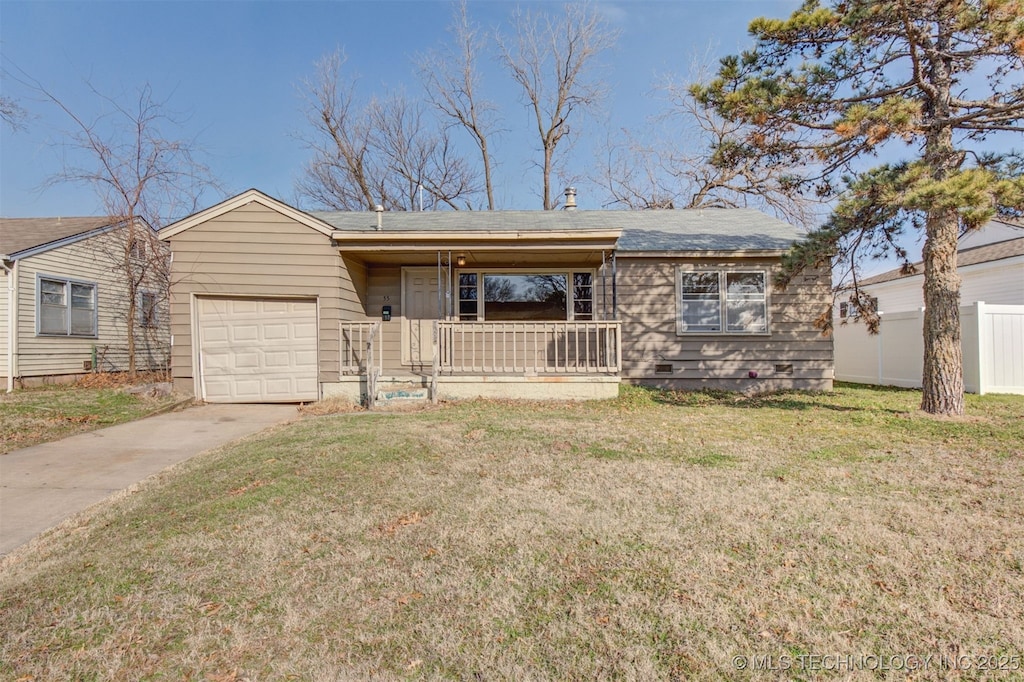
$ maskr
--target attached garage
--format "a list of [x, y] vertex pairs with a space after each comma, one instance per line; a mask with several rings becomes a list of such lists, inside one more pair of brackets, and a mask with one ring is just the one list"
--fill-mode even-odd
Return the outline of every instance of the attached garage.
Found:
[[246, 403], [312, 401], [319, 399], [318, 366], [318, 321], [316, 300], [299, 300], [211, 297], [196, 297], [197, 344], [202, 399], [209, 402]]

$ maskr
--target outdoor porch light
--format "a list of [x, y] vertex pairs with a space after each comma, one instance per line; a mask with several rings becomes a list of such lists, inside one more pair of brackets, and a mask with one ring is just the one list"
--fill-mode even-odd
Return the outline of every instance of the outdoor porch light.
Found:
[[457, 266], [462, 267], [466, 265], [466, 256], [462, 254], [458, 254], [460, 255], [457, 255], [456, 260]]

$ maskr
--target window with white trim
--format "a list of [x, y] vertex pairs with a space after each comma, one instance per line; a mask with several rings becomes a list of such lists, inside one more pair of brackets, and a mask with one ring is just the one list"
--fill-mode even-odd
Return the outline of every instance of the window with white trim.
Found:
[[765, 271], [711, 270], [679, 268], [677, 272], [677, 299], [678, 307], [677, 330], [678, 334], [768, 334], [767, 275]]
[[458, 276], [458, 319], [465, 321], [531, 321], [554, 320], [594, 320], [593, 271], [516, 271], [459, 271]]
[[39, 276], [37, 280], [37, 331], [38, 335], [97, 337], [97, 287], [95, 283], [83, 282], [47, 276]]

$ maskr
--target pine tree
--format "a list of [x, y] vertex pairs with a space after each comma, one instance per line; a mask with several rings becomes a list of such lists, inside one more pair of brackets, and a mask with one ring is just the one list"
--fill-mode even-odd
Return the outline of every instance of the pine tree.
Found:
[[[805, 167], [805, 188], [827, 196], [842, 188], [832, 217], [791, 253], [780, 281], [783, 285], [809, 265], [850, 262], [855, 276], [859, 259], [894, 254], [907, 261], [897, 240], [907, 229], [924, 232], [924, 367], [922, 409], [933, 414], [960, 415], [964, 408], [956, 251], [960, 231], [977, 228], [998, 213], [1019, 218], [1024, 207], [1024, 182], [1018, 157], [983, 153], [985, 140], [996, 133], [1024, 133], [1024, 4], [1019, 0], [846, 0], [825, 7], [817, 0], [808, 0], [787, 19], [755, 19], [749, 28], [757, 43], [751, 50], [723, 59], [716, 79], [692, 86], [692, 93], [730, 119], [757, 124], [758, 138], [746, 140], [753, 151]], [[881, 153], [904, 158], [858, 174], [866, 159]], [[854, 305], [864, 299], [855, 293]]]

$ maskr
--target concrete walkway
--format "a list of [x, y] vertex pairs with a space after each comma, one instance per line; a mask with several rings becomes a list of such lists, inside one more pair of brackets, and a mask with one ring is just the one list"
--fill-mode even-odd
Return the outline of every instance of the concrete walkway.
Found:
[[89, 506], [166, 468], [200, 453], [298, 417], [295, 405], [204, 405], [127, 423], [0, 455], [0, 557]]

